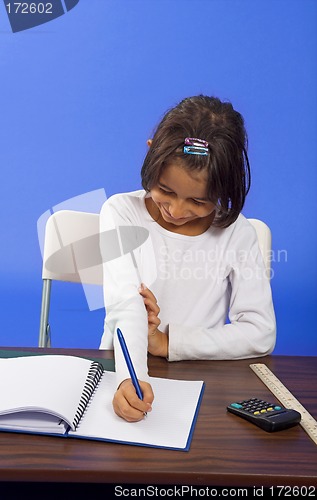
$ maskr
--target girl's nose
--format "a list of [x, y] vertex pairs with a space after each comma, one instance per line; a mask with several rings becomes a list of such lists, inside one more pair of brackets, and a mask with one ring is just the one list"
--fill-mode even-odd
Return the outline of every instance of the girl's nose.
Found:
[[186, 208], [183, 202], [179, 200], [176, 201], [174, 201], [169, 207], [169, 212], [173, 218], [178, 219], [186, 218], [187, 214], [188, 216]]

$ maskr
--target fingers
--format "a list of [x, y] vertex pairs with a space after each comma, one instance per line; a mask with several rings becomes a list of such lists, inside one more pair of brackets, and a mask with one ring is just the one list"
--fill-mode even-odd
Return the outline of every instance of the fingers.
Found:
[[148, 288], [142, 283], [139, 289], [139, 293], [141, 294], [143, 298], [152, 303], [157, 305], [157, 301], [155, 295], [153, 294], [149, 288]]
[[153, 314], [157, 315], [160, 313], [160, 309], [156, 302], [149, 298], [144, 298], [144, 303], [148, 313], [152, 312]]
[[[148, 325], [151, 330], [152, 331], [148, 333], [150, 333], [154, 334], [154, 332], [160, 325], [161, 324], [161, 320], [153, 313], [148, 313]], [[154, 330], [153, 333], [152, 330], [153, 330]]]
[[150, 384], [146, 382], [140, 381], [139, 383], [142, 391], [143, 397], [143, 402], [147, 404], [149, 409], [147, 409], [147, 411], [151, 411], [152, 409], [152, 404], [154, 400], [154, 394], [152, 388]]
[[153, 293], [147, 288], [142, 284], [139, 290], [140, 293], [143, 298], [144, 303], [148, 314], [148, 322], [154, 326], [157, 327], [159, 326], [161, 322], [158, 317], [159, 313], [160, 313], [160, 309], [157, 303], [157, 301]]
[[154, 295], [143, 283], [139, 290], [139, 292], [143, 298], [144, 303], [148, 314], [148, 324], [149, 332], [148, 330], [149, 335], [154, 335], [161, 322], [158, 316], [160, 312], [160, 309], [157, 303], [156, 297]]
[[137, 395], [131, 379], [126, 379], [121, 384], [115, 394], [113, 400], [113, 407], [116, 414], [128, 422], [135, 422], [143, 419], [146, 413], [150, 412], [152, 409], [152, 404], [154, 397], [150, 384], [141, 381], [140, 384], [143, 395], [143, 400], [140, 400]]

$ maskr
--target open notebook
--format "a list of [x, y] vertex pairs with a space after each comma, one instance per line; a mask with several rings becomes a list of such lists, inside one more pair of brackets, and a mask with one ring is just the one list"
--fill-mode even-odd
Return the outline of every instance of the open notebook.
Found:
[[75, 438], [109, 441], [141, 446], [160, 447], [188, 451], [190, 444], [205, 384], [201, 381], [190, 381], [155, 378], [150, 379], [155, 395], [152, 411], [140, 422], [128, 423], [115, 414], [112, 407], [112, 400], [116, 387], [116, 376], [114, 372], [106, 371], [100, 363], [75, 356], [53, 355], [42, 355], [4, 359], [0, 359], [0, 430], [4, 431], [54, 435]]

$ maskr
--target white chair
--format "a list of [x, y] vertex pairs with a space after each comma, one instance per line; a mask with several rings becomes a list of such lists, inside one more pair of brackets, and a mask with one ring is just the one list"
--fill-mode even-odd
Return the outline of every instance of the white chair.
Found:
[[52, 280], [86, 284], [103, 285], [102, 261], [99, 246], [99, 214], [67, 210], [61, 210], [51, 215], [47, 221], [45, 229], [42, 275], [43, 282], [39, 338], [39, 347], [51, 347], [51, 335], [49, 321], [49, 315]]
[[[43, 256], [42, 278], [43, 282], [39, 338], [39, 347], [51, 347], [51, 334], [49, 322], [49, 316], [52, 280], [86, 284], [99, 285], [103, 284], [102, 260], [100, 250], [99, 221], [99, 214], [67, 210], [61, 210], [51, 215], [46, 223]], [[270, 276], [271, 231], [265, 223], [256, 219], [248, 219], [256, 230], [268, 277]]]
[[271, 272], [271, 258], [272, 238], [271, 231], [269, 227], [262, 221], [258, 219], [253, 219], [251, 218], [247, 220], [252, 224], [253, 228], [254, 227], [257, 234], [258, 241], [264, 262], [267, 277], [270, 278]]

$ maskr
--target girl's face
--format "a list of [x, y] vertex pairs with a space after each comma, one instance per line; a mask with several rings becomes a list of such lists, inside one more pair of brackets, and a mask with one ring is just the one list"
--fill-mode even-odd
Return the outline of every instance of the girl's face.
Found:
[[150, 190], [151, 200], [147, 205], [149, 212], [157, 221], [161, 226], [171, 231], [192, 235], [200, 234], [208, 229], [214, 217], [215, 205], [207, 198], [207, 172], [203, 171], [195, 172], [189, 171], [177, 163], [170, 163], [163, 171], [156, 186]]

